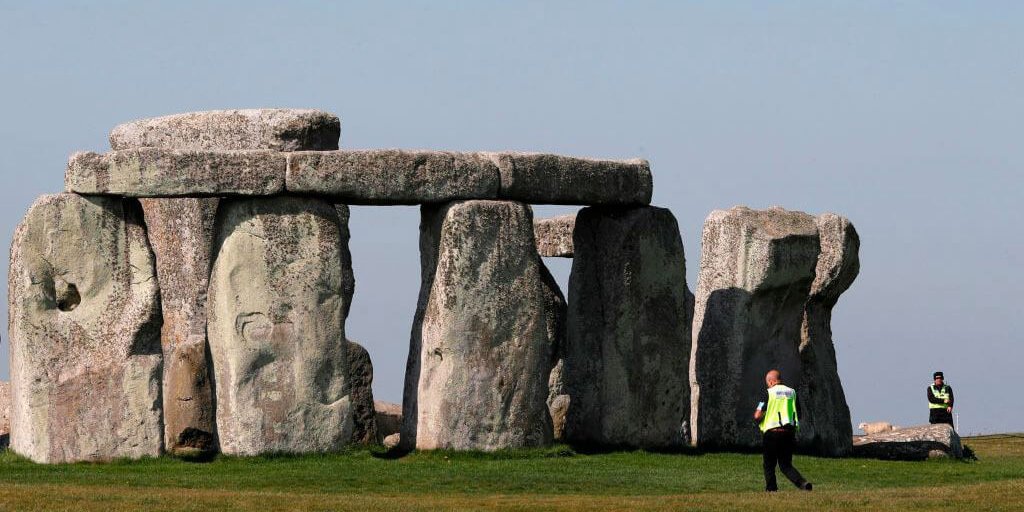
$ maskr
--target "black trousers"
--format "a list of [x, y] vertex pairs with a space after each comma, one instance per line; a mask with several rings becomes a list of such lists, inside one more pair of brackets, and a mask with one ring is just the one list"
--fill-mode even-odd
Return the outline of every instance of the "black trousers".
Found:
[[766, 431], [763, 435], [763, 467], [767, 491], [777, 491], [775, 468], [777, 464], [786, 477], [797, 487], [801, 488], [805, 485], [806, 481], [799, 472], [792, 464], [792, 460], [795, 443], [795, 428], [782, 428]]
[[943, 407], [938, 409], [929, 409], [929, 422], [932, 424], [940, 424], [944, 423], [953, 426], [953, 419], [952, 414], [948, 412]]

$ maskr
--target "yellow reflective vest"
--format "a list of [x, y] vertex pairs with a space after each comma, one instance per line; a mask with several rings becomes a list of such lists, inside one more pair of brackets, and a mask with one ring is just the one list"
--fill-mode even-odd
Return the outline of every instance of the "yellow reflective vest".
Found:
[[944, 403], [945, 399], [949, 399], [949, 386], [943, 385], [941, 389], [935, 387], [933, 384], [930, 388], [933, 396], [938, 399], [943, 401], [943, 403], [938, 403], [938, 404], [929, 402], [929, 409], [944, 409], [950, 406], [946, 403]]
[[759, 426], [761, 432], [787, 425], [791, 425], [798, 428], [798, 420], [796, 408], [796, 391], [782, 384], [778, 384], [768, 389], [768, 401], [766, 409]]

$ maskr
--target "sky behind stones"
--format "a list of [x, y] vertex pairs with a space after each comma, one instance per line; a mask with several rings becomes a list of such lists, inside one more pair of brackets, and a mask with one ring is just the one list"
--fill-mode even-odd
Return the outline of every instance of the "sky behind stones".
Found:
[[[1024, 5], [1016, 2], [625, 2], [619, 3], [373, 2], [361, 7], [311, 2], [164, 2], [42, 3], [0, 0], [0, 243], [8, 248], [14, 228], [37, 195], [61, 191], [66, 157], [75, 150], [107, 150], [109, 129], [122, 121], [179, 112], [222, 108], [297, 107], [325, 109], [342, 117], [342, 148], [398, 147], [462, 150], [524, 150], [612, 158], [649, 158], [655, 181], [654, 203], [674, 211], [686, 245], [689, 286], [695, 290], [702, 222], [711, 210], [742, 204], [757, 208], [778, 205], [815, 214], [831, 211], [850, 217], [861, 235], [861, 275], [835, 308], [833, 324], [839, 367], [854, 422], [884, 420], [907, 426], [927, 421], [924, 391], [933, 370], [943, 369], [956, 393], [961, 432], [1024, 431], [1018, 376], [1024, 356], [1022, 186], [1024, 102]], [[374, 389], [378, 399], [400, 401], [409, 335], [419, 284], [417, 207], [353, 207], [351, 223], [356, 292], [347, 327], [349, 337], [366, 345], [376, 366]], [[9, 378], [5, 302], [0, 308], [0, 380]], [[571, 261], [547, 259], [551, 270], [565, 287]], [[536, 207], [537, 216], [571, 212], [571, 207]]]

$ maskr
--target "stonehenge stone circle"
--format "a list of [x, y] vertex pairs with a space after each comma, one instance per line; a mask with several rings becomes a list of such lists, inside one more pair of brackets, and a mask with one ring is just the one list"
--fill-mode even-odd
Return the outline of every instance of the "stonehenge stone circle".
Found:
[[841, 294], [851, 286], [859, 271], [859, 236], [848, 219], [831, 213], [826, 213], [816, 218], [820, 239], [820, 254], [816, 267], [816, 273], [805, 309], [799, 350], [801, 362], [801, 378], [797, 392], [802, 404], [802, 413], [797, 440], [800, 445], [814, 453], [835, 456], [848, 455], [852, 449], [852, 423], [844, 392], [839, 378], [831, 331], [831, 313]]
[[548, 379], [561, 326], [558, 291], [535, 249], [530, 206], [516, 202], [473, 200], [423, 207], [420, 238], [422, 282], [410, 347], [403, 411], [402, 446], [420, 449], [468, 449], [491, 450], [544, 445], [552, 440], [552, 425], [547, 409]]
[[200, 150], [215, 149], [235, 149], [240, 150], [263, 149], [278, 151], [316, 150], [321, 151], [337, 150], [340, 136], [340, 121], [337, 116], [323, 111], [294, 109], [247, 109], [243, 110], [221, 110], [178, 114], [134, 121], [119, 125], [113, 129], [109, 137], [111, 148], [117, 150], [144, 147]]
[[[690, 327], [686, 310], [687, 294], [683, 245], [676, 219], [667, 209], [652, 207], [588, 207], [580, 211], [576, 219], [574, 237], [575, 254], [569, 282], [567, 332], [562, 358], [561, 379], [569, 401], [565, 422], [565, 440], [580, 444], [656, 448], [680, 447], [686, 444], [684, 423], [689, 422], [690, 400], [688, 371], [690, 352]], [[554, 401], [553, 411], [562, 405]]]
[[16, 452], [38, 462], [63, 462], [160, 455], [162, 443], [161, 367], [159, 292], [152, 253], [147, 241], [141, 208], [133, 199], [56, 194], [41, 197], [34, 203], [13, 235], [9, 279], [12, 408], [11, 445]]
[[572, 258], [574, 254], [573, 233], [576, 220], [576, 213], [554, 217], [534, 220], [534, 233], [539, 254], [544, 257], [559, 257]]
[[[396, 149], [339, 149], [340, 119], [318, 110], [253, 109], [195, 112], [132, 121], [113, 128], [110, 152], [74, 152], [65, 170], [65, 192], [37, 199], [13, 235], [9, 273], [10, 397], [0, 382], [0, 444], [9, 416], [11, 449], [37, 462], [65, 462], [148, 456], [327, 452], [358, 443], [400, 444], [403, 449], [493, 450], [546, 445], [554, 440], [598, 447], [676, 448], [688, 442], [706, 448], [748, 448], [760, 443], [749, 417], [769, 367], [778, 367], [799, 393], [801, 408], [800, 446], [820, 456], [878, 452], [892, 443], [860, 440], [855, 448], [832, 340], [831, 311], [859, 273], [859, 235], [847, 219], [831, 213], [817, 217], [776, 208], [760, 212], [742, 207], [712, 212], [705, 223], [696, 296], [686, 284], [684, 247], [673, 213], [650, 205], [654, 179], [646, 159], [614, 160], [506, 151], [444, 151]], [[371, 354], [344, 336], [355, 284], [349, 248], [349, 205], [420, 205], [420, 291], [409, 344], [402, 405], [373, 400]], [[541, 257], [573, 258], [567, 301]], [[577, 214], [534, 220], [530, 204], [582, 205]], [[948, 434], [927, 433], [908, 453], [936, 452], [934, 437], [954, 453]]]
[[216, 379], [217, 425], [222, 453], [244, 455], [274, 452], [319, 452], [339, 449], [350, 442], [353, 430], [349, 375], [348, 343], [345, 337], [345, 316], [351, 296], [351, 264], [347, 243], [347, 229], [341, 228], [336, 206], [313, 199], [282, 196], [277, 197], [225, 200], [220, 207], [208, 301], [208, 336]]

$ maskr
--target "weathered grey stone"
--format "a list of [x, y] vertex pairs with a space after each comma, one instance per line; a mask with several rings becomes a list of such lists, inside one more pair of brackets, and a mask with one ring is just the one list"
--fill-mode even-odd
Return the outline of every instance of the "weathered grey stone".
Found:
[[354, 426], [352, 442], [366, 444], [378, 442], [377, 427], [372, 390], [373, 374], [373, 367], [368, 351], [361, 345], [349, 339], [348, 343], [349, 365], [349, 381], [351, 385], [351, 400]]
[[208, 301], [208, 336], [216, 375], [217, 425], [222, 453], [244, 455], [272, 452], [316, 452], [338, 449], [351, 441], [353, 429], [352, 406], [348, 376], [348, 343], [345, 337], [345, 313], [351, 300], [351, 261], [347, 246], [347, 230], [339, 226], [339, 212], [334, 206], [317, 200], [285, 197], [228, 200], [221, 203]]
[[378, 442], [383, 443], [386, 438], [392, 435], [400, 432], [402, 423], [402, 406], [403, 405], [375, 400], [373, 405], [375, 414], [378, 438]]
[[159, 294], [152, 253], [147, 242], [141, 209], [135, 200], [62, 194], [41, 197], [34, 203], [15, 232], [12, 245], [9, 284], [12, 398], [11, 443], [13, 450], [37, 462], [61, 462], [159, 455], [162, 442], [161, 366]]
[[323, 111], [296, 109], [245, 109], [241, 110], [221, 110], [185, 113], [138, 120], [119, 125], [113, 129], [110, 135], [110, 143], [113, 150], [143, 147], [204, 150], [211, 149], [268, 149], [278, 151], [317, 150], [337, 150], [340, 133], [340, 121], [337, 116]]
[[534, 233], [539, 254], [544, 257], [561, 257], [572, 258], [574, 253], [573, 246], [573, 232], [576, 220], [576, 213], [554, 217], [534, 220]]
[[690, 368], [692, 433], [696, 443], [708, 447], [760, 447], [760, 434], [751, 420], [754, 408], [765, 388], [764, 376], [769, 369], [778, 368], [789, 385], [797, 388], [802, 374], [799, 350], [804, 309], [815, 275], [815, 268], [820, 248], [815, 218], [804, 213], [772, 208], [761, 212], [737, 206], [729, 211], [713, 211], [705, 221], [702, 239], [702, 253], [693, 326], [694, 341]]
[[820, 241], [820, 253], [816, 266], [816, 273], [805, 308], [799, 350], [801, 362], [801, 377], [798, 394], [803, 403], [797, 440], [800, 445], [813, 453], [835, 456], [848, 455], [851, 451], [852, 424], [849, 410], [839, 376], [831, 333], [831, 312], [841, 294], [849, 288], [859, 272], [859, 238], [853, 225], [844, 217], [829, 213], [816, 218]]
[[497, 198], [500, 182], [498, 169], [487, 154], [438, 151], [420, 151], [389, 149], [374, 150], [347, 150], [327, 152], [297, 152], [288, 155], [287, 189], [294, 193], [308, 193], [325, 195], [348, 204], [412, 204], [445, 202], [458, 199]]
[[947, 456], [961, 459], [964, 455], [961, 440], [952, 427], [946, 424], [935, 424], [903, 428], [882, 433], [854, 437], [852, 441], [852, 451], [855, 456], [892, 460], [922, 460], [936, 456]]
[[574, 234], [575, 256], [569, 282], [569, 305], [562, 377], [566, 394], [570, 396], [565, 426], [565, 439], [579, 444], [660, 448], [684, 446], [683, 424], [689, 420], [689, 387], [690, 327], [687, 323], [685, 261], [684, 251], [677, 222], [669, 210], [655, 207], [590, 207], [579, 211]]
[[552, 439], [552, 424], [547, 412], [548, 379], [560, 330], [559, 308], [560, 294], [549, 285], [553, 282], [536, 251], [532, 227], [532, 212], [526, 204], [500, 201], [466, 201], [422, 208], [421, 241], [422, 282], [410, 347], [403, 411], [402, 445], [422, 449], [478, 449], [483, 450], [544, 445]]
[[8, 443], [10, 430], [11, 394], [10, 383], [6, 381], [0, 381], [0, 449], [6, 447]]
[[164, 363], [162, 382], [164, 437], [167, 452], [183, 455], [197, 455], [215, 452], [217, 445], [211, 370], [207, 356], [206, 317], [206, 301], [211, 265], [214, 226], [219, 198], [160, 198], [141, 200], [147, 226], [148, 240], [155, 254], [163, 317], [161, 340]]
[[228, 195], [273, 195], [284, 191], [287, 162], [284, 154], [268, 150], [231, 151], [136, 148], [100, 154], [92, 152], [77, 152], [70, 157], [65, 177], [65, 188], [69, 192], [137, 197], [162, 197]]
[[643, 205], [650, 204], [653, 188], [652, 176], [648, 162], [642, 159], [622, 160], [603, 160], [534, 153], [499, 152], [490, 154], [499, 167], [501, 179], [499, 198], [539, 204]]
[[401, 444], [401, 440], [400, 433], [395, 433], [385, 436], [382, 442], [383, 446], [390, 449], [395, 447]]

